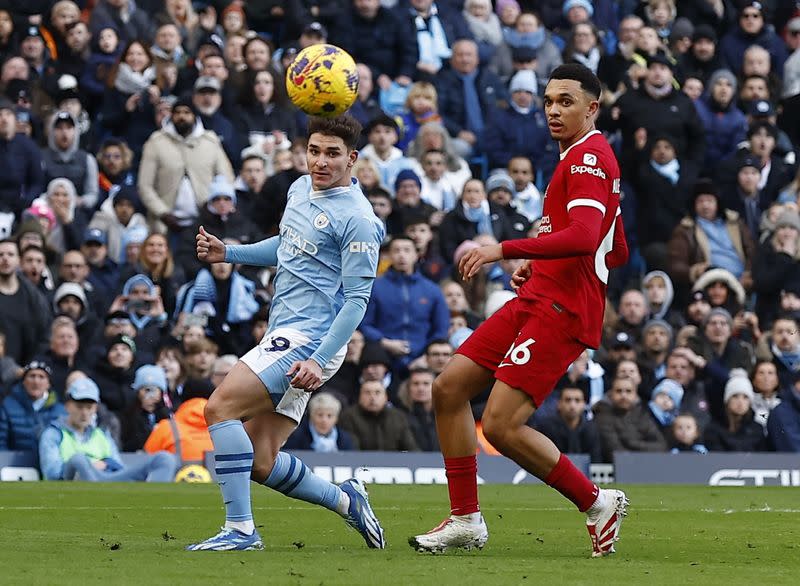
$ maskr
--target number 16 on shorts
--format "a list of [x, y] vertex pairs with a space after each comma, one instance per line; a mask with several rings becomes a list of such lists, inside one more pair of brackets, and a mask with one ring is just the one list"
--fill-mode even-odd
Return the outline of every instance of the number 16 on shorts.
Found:
[[[528, 363], [531, 357], [531, 347], [536, 343], [535, 339], [530, 338], [518, 344], [512, 344], [510, 348], [497, 368], [514, 365], [524, 365]], [[510, 364], [507, 360], [511, 360]]]

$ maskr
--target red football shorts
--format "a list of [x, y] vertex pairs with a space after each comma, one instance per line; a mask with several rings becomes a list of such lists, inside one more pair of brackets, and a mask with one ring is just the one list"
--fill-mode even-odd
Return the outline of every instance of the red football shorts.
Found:
[[532, 398], [536, 407], [540, 406], [569, 367], [587, 347], [576, 339], [580, 324], [578, 318], [557, 304], [545, 299], [529, 300], [515, 298], [508, 302], [488, 319], [457, 349], [458, 353], [495, 372], [495, 378], [514, 388], [522, 390]]

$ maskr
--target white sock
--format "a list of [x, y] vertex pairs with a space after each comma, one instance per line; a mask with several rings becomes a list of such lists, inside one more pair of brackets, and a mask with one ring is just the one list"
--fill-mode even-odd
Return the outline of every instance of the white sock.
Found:
[[476, 512], [463, 515], [451, 515], [452, 518], [460, 520], [467, 523], [477, 525], [481, 523], [482, 517], [480, 512]]
[[255, 526], [253, 520], [249, 520], [241, 521], [236, 521], [226, 520], [225, 524], [225, 528], [238, 530], [238, 531], [247, 535], [252, 535], [255, 530]]
[[336, 507], [336, 512], [342, 516], [347, 516], [349, 509], [350, 502], [350, 498], [345, 492], [340, 489], [339, 501]]

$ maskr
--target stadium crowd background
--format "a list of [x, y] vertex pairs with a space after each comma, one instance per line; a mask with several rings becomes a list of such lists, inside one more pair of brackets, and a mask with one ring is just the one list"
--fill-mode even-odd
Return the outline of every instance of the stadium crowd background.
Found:
[[[284, 69], [302, 47], [328, 41], [348, 50], [359, 64], [360, 88], [352, 113], [365, 126], [356, 176], [389, 234], [366, 318], [351, 340], [343, 368], [320, 392], [287, 447], [319, 450], [438, 450], [430, 387], [460, 341], [511, 296], [510, 277], [520, 261], [502, 261], [465, 284], [452, 268], [470, 248], [510, 238], [536, 237], [546, 185], [559, 158], [540, 104], [548, 73], [562, 62], [580, 62], [595, 71], [605, 86], [597, 124], [617, 150], [622, 170], [622, 206], [632, 260], [611, 276], [602, 347], [578, 359], [531, 422], [567, 452], [589, 452], [595, 462], [611, 462], [613, 451], [800, 451], [800, 225], [796, 152], [800, 135], [800, 6], [795, 2], [708, 0], [438, 0], [268, 0], [244, 2], [171, 0], [4, 1], [0, 1], [0, 283], [0, 450], [37, 450], [37, 440], [75, 395], [86, 401], [87, 376], [99, 387], [100, 405], [93, 422], [122, 450], [173, 451], [175, 430], [193, 450], [211, 449], [201, 412], [206, 398], [241, 354], [259, 341], [267, 326], [272, 271], [223, 264], [203, 268], [193, 253], [197, 226], [231, 242], [252, 242], [277, 233], [288, 187], [305, 169], [304, 116], [285, 99]], [[487, 395], [473, 401], [477, 422]]]

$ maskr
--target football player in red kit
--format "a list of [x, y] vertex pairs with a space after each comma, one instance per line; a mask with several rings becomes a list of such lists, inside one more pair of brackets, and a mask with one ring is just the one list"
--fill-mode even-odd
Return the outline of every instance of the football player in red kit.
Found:
[[437, 552], [484, 547], [489, 533], [479, 509], [477, 489], [476, 431], [469, 401], [495, 380], [482, 420], [483, 433], [495, 448], [571, 500], [587, 517], [586, 523], [592, 543], [592, 556], [599, 557], [613, 552], [628, 502], [623, 491], [597, 488], [548, 438], [525, 424], [545, 399], [569, 366], [586, 348], [599, 346], [609, 269], [626, 264], [628, 253], [619, 207], [620, 173], [613, 151], [594, 125], [599, 106], [600, 82], [588, 68], [578, 64], [564, 64], [553, 71], [545, 91], [544, 108], [551, 136], [560, 143], [560, 160], [545, 194], [539, 237], [509, 241], [472, 250], [462, 257], [458, 268], [465, 280], [475, 276], [482, 265], [505, 259], [530, 259], [513, 275], [519, 294], [484, 322], [458, 350], [434, 384], [433, 393], [437, 430], [444, 457], [452, 514], [430, 532], [409, 538], [410, 545], [419, 551]]

